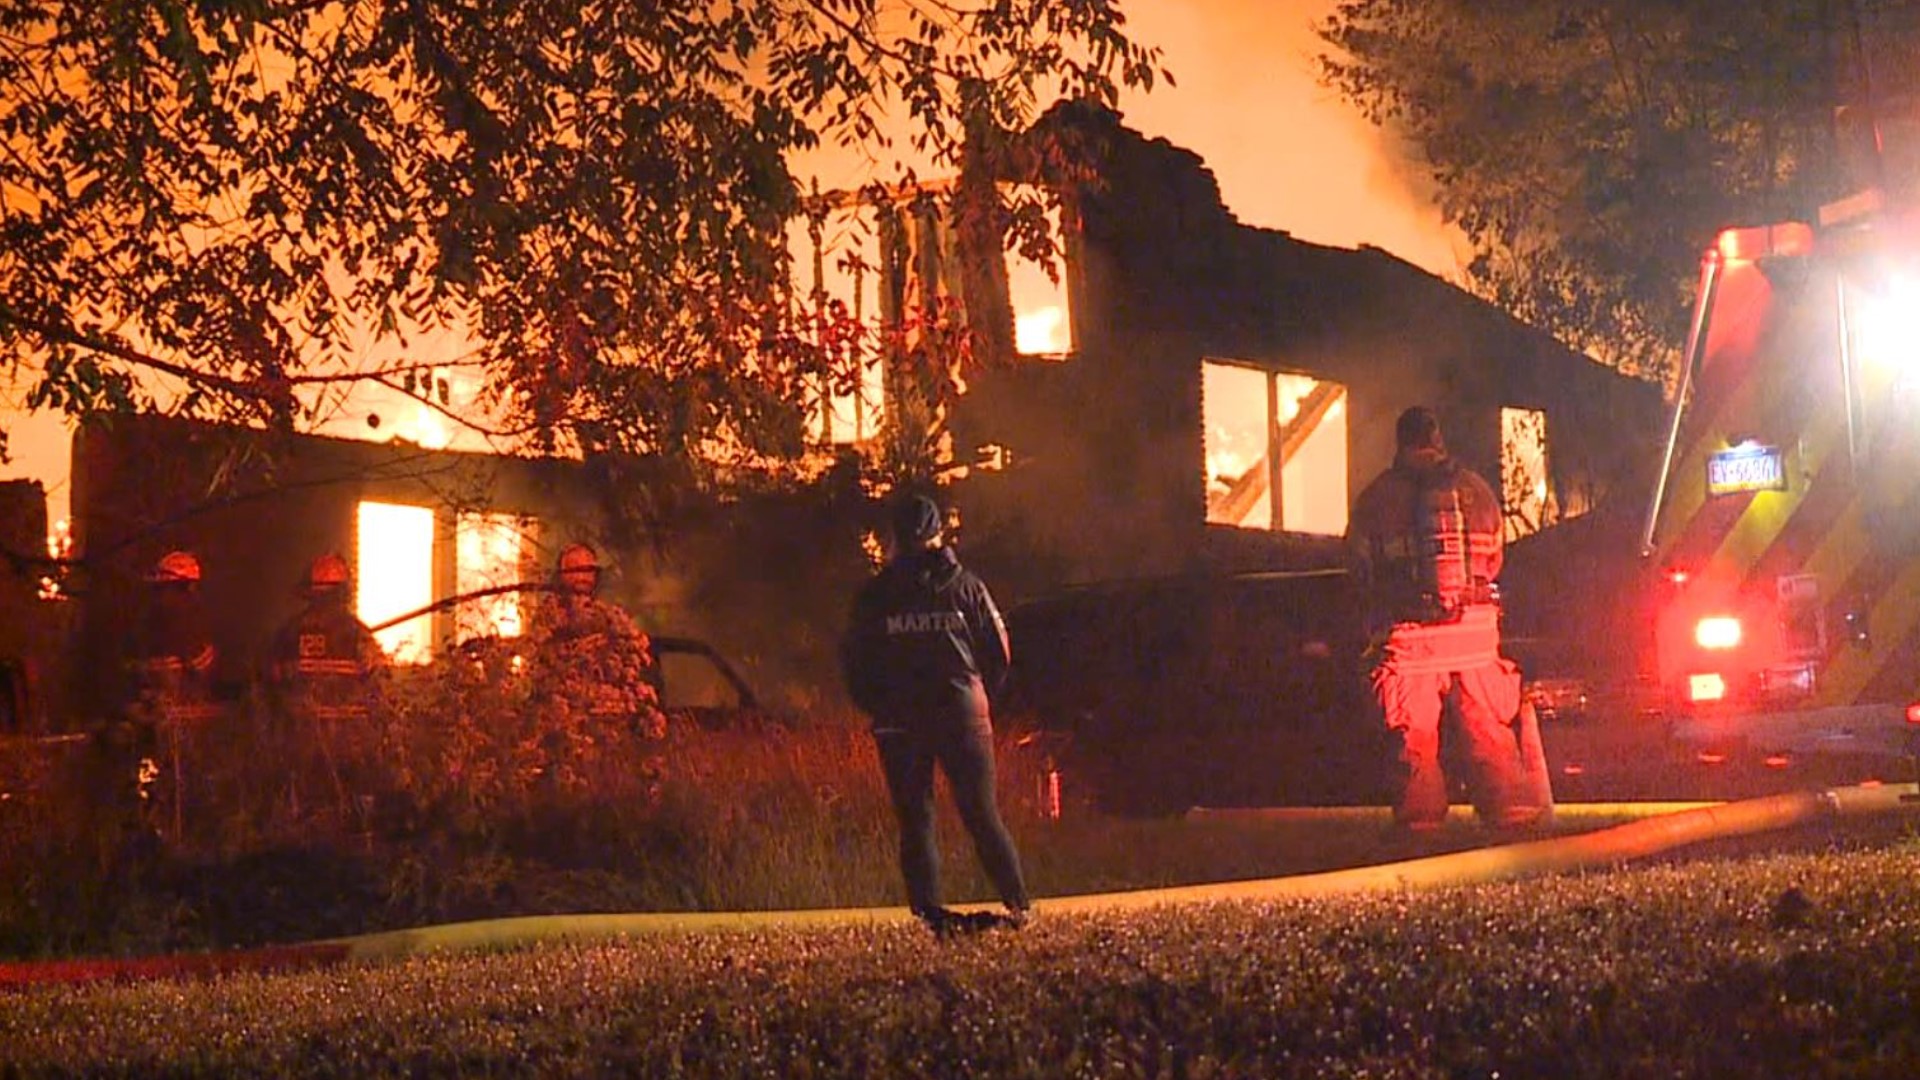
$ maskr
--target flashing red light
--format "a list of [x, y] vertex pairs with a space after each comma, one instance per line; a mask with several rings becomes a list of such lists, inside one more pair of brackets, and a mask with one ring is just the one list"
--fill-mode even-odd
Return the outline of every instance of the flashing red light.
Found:
[[1701, 618], [1696, 624], [1694, 635], [1696, 643], [1703, 649], [1714, 650], [1728, 650], [1738, 647], [1743, 637], [1743, 628], [1739, 619], [1731, 616], [1719, 615]]
[[1783, 769], [1789, 767], [1791, 763], [1791, 759], [1789, 755], [1783, 754], [1768, 755], [1764, 760], [1764, 764], [1769, 768], [1778, 769]]
[[1859, 782], [1858, 786], [1864, 788], [1877, 788], [1882, 786], [1882, 781], [1876, 778], [1868, 778]]
[[1905, 712], [1905, 719], [1910, 724], [1920, 725], [1920, 703], [1915, 703], [1908, 706]]
[[1583, 765], [1576, 763], [1568, 763], [1563, 766], [1563, 774], [1569, 776], [1579, 776], [1584, 775], [1585, 770]]
[[1706, 765], [1716, 765], [1723, 764], [1726, 760], [1726, 754], [1710, 751], [1702, 751], [1697, 754], [1697, 762]]
[[1676, 586], [1686, 584], [1690, 577], [1688, 571], [1680, 568], [1669, 568], [1665, 575], [1669, 583]]

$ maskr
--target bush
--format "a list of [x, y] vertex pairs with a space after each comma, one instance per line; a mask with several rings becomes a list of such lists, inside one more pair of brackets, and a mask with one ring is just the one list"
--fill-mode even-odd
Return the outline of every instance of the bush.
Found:
[[[277, 941], [460, 919], [574, 911], [729, 910], [901, 903], [896, 833], [872, 739], [858, 716], [822, 713], [792, 723], [713, 731], [651, 715], [640, 723], [619, 722], [535, 693], [529, 680], [489, 678], [482, 662], [442, 664], [395, 680], [374, 718], [365, 724], [303, 722], [254, 699], [184, 729], [112, 725], [49, 756], [28, 797], [0, 800], [0, 855], [13, 870], [0, 886], [0, 951], [12, 955], [139, 951]], [[1041, 813], [1043, 745], [1017, 732], [1000, 737], [1001, 803], [1016, 834], [1033, 831]], [[940, 826], [952, 899], [991, 896], [949, 802], [943, 799]]]
[[380, 807], [376, 828], [384, 837], [401, 838], [429, 835], [462, 847], [493, 847], [525, 835], [532, 825], [550, 826], [554, 820], [590, 816], [602, 807], [617, 807], [623, 816], [647, 812], [658, 802], [665, 761], [659, 749], [666, 727], [648, 686], [634, 680], [631, 694], [611, 711], [600, 710], [593, 693], [580, 687], [518, 675], [510, 656], [469, 655], [432, 667], [396, 685], [379, 731], [381, 740], [372, 762], [379, 775], [370, 786]]

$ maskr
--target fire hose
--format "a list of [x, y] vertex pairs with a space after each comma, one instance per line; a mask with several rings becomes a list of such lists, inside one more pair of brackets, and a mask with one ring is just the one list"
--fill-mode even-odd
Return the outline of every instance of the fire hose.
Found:
[[[1707, 841], [1735, 838], [1815, 823], [1914, 810], [1913, 783], [1839, 788], [1672, 809], [1673, 804], [1655, 804], [1662, 812], [1594, 831], [1363, 867], [1260, 880], [1225, 882], [1040, 899], [1045, 914], [1089, 914], [1203, 902], [1322, 898], [1493, 883], [1582, 869], [1597, 869]], [[598, 940], [626, 936], [905, 923], [912, 918], [906, 908], [883, 908], [527, 916], [454, 923], [257, 949], [156, 957], [37, 961], [0, 964], [0, 989], [113, 980], [203, 977], [230, 973], [297, 970], [351, 962], [379, 961], [432, 953], [512, 949], [545, 942]], [[1563, 806], [1560, 811], [1629, 817], [1637, 812], [1635, 803]]]

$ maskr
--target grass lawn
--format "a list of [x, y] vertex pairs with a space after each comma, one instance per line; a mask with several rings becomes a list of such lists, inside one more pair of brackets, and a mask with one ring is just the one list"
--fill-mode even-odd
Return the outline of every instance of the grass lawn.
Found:
[[[1124, 914], [1054, 915], [1027, 929], [940, 942], [909, 924], [662, 937], [414, 959], [305, 974], [23, 991], [0, 998], [0, 1048], [18, 1075], [210, 1072], [264, 1075], [1099, 1076], [1920, 1076], [1920, 848], [1910, 819], [1750, 838], [1654, 865], [1512, 883], [1339, 899], [1173, 905]], [[1205, 821], [1140, 825], [1140, 836], [1187, 837], [1195, 856], [1256, 858], [1264, 829]]]

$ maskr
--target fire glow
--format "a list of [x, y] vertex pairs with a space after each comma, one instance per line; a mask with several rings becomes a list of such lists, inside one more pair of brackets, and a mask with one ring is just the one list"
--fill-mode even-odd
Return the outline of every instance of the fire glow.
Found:
[[[532, 525], [513, 514], [464, 512], [457, 516], [455, 533], [456, 591], [461, 594], [518, 583], [524, 554], [527, 549], [526, 534]], [[462, 640], [472, 637], [518, 637], [523, 633], [524, 615], [521, 594], [511, 592], [478, 598], [456, 611], [456, 636]]]
[[[358, 506], [358, 562], [356, 608], [361, 620], [371, 626], [429, 605], [433, 601], [435, 514], [430, 507], [364, 502]], [[424, 663], [432, 659], [432, 617], [423, 615], [377, 632], [380, 644], [397, 663]]]
[[[1016, 306], [1015, 321], [1016, 350], [1023, 355], [1051, 358], [1064, 358], [1071, 349], [1071, 340], [1064, 307], [1049, 305], [1029, 311], [1021, 311]], [[1016, 295], [1016, 304], [1022, 299]]]

